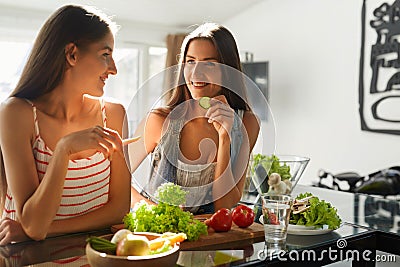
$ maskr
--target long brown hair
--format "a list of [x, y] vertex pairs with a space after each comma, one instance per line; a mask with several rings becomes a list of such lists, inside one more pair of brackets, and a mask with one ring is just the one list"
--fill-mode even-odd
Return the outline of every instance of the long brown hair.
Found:
[[[218, 59], [219, 63], [229, 66], [241, 72], [242, 70], [239, 54], [236, 42], [232, 34], [228, 29], [221, 25], [213, 23], [204, 23], [186, 36], [182, 44], [179, 59], [178, 76], [176, 79], [177, 86], [173, 90], [166, 102], [167, 108], [161, 111], [171, 111], [174, 107], [191, 98], [190, 92], [184, 80], [184, 62], [190, 42], [196, 39], [201, 39], [210, 40], [216, 48], [219, 57]], [[249, 110], [245, 97], [245, 86], [241, 75], [232, 75], [235, 77], [226, 77], [229, 75], [222, 75], [223, 79], [222, 85], [229, 83], [223, 81], [226, 79], [230, 79], [229, 84], [235, 84], [236, 88], [240, 94], [240, 96], [231, 90], [230, 90], [222, 86], [222, 93], [226, 98], [230, 106], [234, 109]], [[232, 81], [233, 78], [236, 81]]]
[[[67, 65], [65, 54], [65, 48], [69, 43], [73, 43], [79, 48], [84, 50], [88, 45], [102, 39], [109, 33], [115, 34], [117, 30], [117, 25], [113, 22], [103, 13], [93, 7], [74, 5], [65, 5], [54, 12], [46, 21], [39, 32], [16, 87], [10, 96], [28, 99], [34, 99], [51, 91], [62, 82]], [[1, 147], [0, 149], [0, 186], [1, 190], [0, 209], [4, 207], [4, 203], [7, 185]]]
[[114, 33], [116, 30], [116, 25], [104, 14], [94, 8], [75, 5], [67, 5], [60, 8], [51, 15], [44, 24], [39, 32], [15, 90], [10, 95], [28, 99], [33, 99], [51, 91], [62, 81], [66, 68], [65, 48], [67, 44], [73, 43], [81, 49], [85, 49], [88, 45], [101, 39], [109, 33]]

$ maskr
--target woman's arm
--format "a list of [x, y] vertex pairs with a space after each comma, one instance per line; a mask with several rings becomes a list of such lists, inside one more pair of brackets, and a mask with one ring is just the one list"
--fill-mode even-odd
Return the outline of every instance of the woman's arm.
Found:
[[51, 222], [58, 208], [60, 202], [63, 185], [68, 162], [68, 157], [65, 151], [54, 151], [55, 156], [48, 166], [49, 172], [55, 173], [53, 177], [45, 176], [40, 184], [36, 168], [35, 161], [32, 150], [32, 143], [35, 137], [32, 108], [26, 101], [15, 98], [10, 98], [2, 104], [0, 112], [0, 127], [1, 131], [0, 138], [8, 187], [11, 191], [15, 202], [17, 217], [27, 235], [34, 239], [41, 239], [44, 235], [35, 229], [47, 229]]
[[219, 135], [219, 141], [217, 158], [217, 162], [215, 170], [215, 176], [213, 187], [213, 195], [215, 200], [214, 205], [215, 210], [222, 208], [230, 208], [240, 201], [246, 176], [246, 170], [248, 163], [250, 154], [257, 140], [259, 129], [259, 123], [255, 116], [251, 112], [247, 111], [244, 114], [242, 122], [244, 126], [242, 129], [243, 133], [243, 137], [242, 144], [238, 153], [235, 166], [232, 166], [230, 161], [231, 155], [230, 147], [231, 143], [231, 137], [224, 135]]
[[[135, 132], [134, 136], [142, 136], [137, 142], [133, 143], [128, 146], [130, 167], [132, 173], [135, 171], [147, 156], [148, 154], [153, 152], [155, 148], [158, 144], [161, 138], [163, 125], [166, 117], [162, 114], [157, 112], [150, 112], [148, 116], [144, 119], [142, 121]], [[143, 200], [151, 204], [155, 204], [143, 196], [132, 187], [131, 190], [131, 207], [138, 201]]]

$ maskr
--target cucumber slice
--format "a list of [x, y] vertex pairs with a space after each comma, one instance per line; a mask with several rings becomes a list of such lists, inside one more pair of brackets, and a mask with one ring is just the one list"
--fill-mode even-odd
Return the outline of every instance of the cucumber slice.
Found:
[[201, 97], [199, 100], [199, 105], [203, 108], [205, 109], [209, 109], [211, 105], [210, 102], [210, 98], [208, 97]]

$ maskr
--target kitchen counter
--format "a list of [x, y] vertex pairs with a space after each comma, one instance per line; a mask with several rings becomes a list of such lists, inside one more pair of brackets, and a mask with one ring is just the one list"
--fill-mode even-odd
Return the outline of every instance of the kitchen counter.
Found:
[[[234, 247], [218, 246], [213, 249], [203, 250], [194, 249], [180, 252], [177, 266], [217, 266], [223, 264], [223, 266], [265, 266], [267, 261], [269, 266], [292, 266], [295, 261], [297, 266], [319, 266], [339, 261], [348, 261], [350, 257], [360, 255], [359, 259], [352, 261], [353, 266], [375, 266], [376, 250], [400, 255], [400, 232], [399, 228], [400, 216], [399, 202], [378, 197], [342, 192], [302, 185], [298, 185], [292, 195], [295, 196], [299, 193], [309, 192], [329, 202], [336, 207], [343, 221], [343, 225], [338, 229], [330, 233], [309, 236], [299, 235], [288, 235], [286, 245], [276, 250], [273, 254], [271, 249], [266, 250], [264, 242], [247, 243], [243, 245], [235, 243]], [[99, 231], [72, 234], [49, 238], [43, 241], [29, 241], [0, 247], [0, 266], [89, 266], [85, 253], [86, 237], [93, 235], [99, 236], [111, 233], [109, 228]], [[363, 258], [363, 253], [369, 255]]]

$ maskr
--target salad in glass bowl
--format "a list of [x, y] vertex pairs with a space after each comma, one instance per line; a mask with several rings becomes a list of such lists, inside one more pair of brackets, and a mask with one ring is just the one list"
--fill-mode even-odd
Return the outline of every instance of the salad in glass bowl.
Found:
[[308, 157], [289, 155], [273, 155], [269, 156], [261, 154], [255, 154], [250, 162], [250, 171], [253, 184], [260, 195], [268, 193], [269, 194], [286, 194], [289, 196], [301, 177], [310, 160]]

